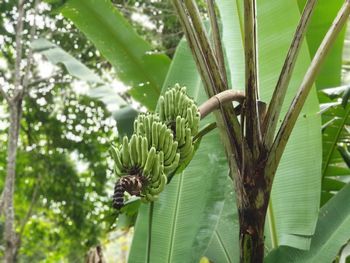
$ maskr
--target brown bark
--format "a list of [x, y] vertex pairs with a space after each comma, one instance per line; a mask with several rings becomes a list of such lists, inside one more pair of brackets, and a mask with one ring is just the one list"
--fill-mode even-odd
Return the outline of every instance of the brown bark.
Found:
[[8, 135], [7, 163], [7, 174], [5, 182], [4, 193], [4, 202], [5, 224], [4, 232], [5, 248], [5, 262], [10, 263], [14, 262], [14, 253], [16, 245], [16, 235], [14, 227], [14, 203], [13, 201], [15, 178], [16, 158], [17, 154], [18, 139], [19, 137], [20, 121], [22, 110], [22, 100], [15, 100], [10, 103], [9, 107], [10, 113], [10, 125]]
[[247, 168], [245, 175], [240, 176], [240, 180], [236, 180], [236, 189], [238, 200], [237, 200], [240, 228], [239, 240], [240, 242], [240, 262], [258, 263], [263, 262], [264, 256], [264, 230], [265, 220], [269, 199], [269, 193], [263, 171], [263, 165], [251, 169]]

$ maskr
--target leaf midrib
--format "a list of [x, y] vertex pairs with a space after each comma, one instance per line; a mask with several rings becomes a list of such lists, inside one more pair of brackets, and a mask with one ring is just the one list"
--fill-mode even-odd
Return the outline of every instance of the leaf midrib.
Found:
[[171, 235], [169, 236], [170, 240], [169, 248], [168, 261], [166, 262], [171, 262], [172, 254], [173, 254], [175, 235], [175, 231], [177, 224], [177, 219], [179, 207], [179, 201], [181, 196], [183, 181], [184, 174], [182, 173], [180, 176], [179, 182], [177, 190], [178, 194], [177, 195], [174, 212], [173, 216], [173, 220], [171, 225], [172, 227], [171, 231]]

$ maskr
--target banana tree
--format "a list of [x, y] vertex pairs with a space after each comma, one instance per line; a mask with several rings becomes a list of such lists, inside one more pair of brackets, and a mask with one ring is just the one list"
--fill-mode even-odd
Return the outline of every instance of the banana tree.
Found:
[[[205, 254], [215, 262], [236, 262], [238, 253], [241, 262], [263, 262], [265, 247], [277, 249], [267, 260], [277, 260], [273, 255], [291, 255], [288, 247], [279, 252], [282, 245], [315, 252], [304, 258], [313, 261], [313, 255], [321, 256], [323, 247], [313, 243], [311, 235], [322, 236], [322, 230], [327, 219], [327, 211], [334, 209], [335, 200], [323, 210], [317, 224], [318, 201], [320, 194], [321, 166], [320, 121], [315, 91], [307, 98], [325, 57], [345, 22], [350, 11], [350, 1], [345, 1], [314, 56], [309, 67], [307, 50], [302, 41], [316, 3], [312, 0], [307, 1], [299, 21], [298, 2], [260, 1], [257, 7], [255, 1], [219, 1], [216, 6], [220, 13], [222, 37], [213, 1], [208, 1], [210, 32], [205, 30], [195, 2], [190, 0], [172, 0], [184, 29], [187, 41], [180, 44], [166, 78], [163, 90], [177, 82], [189, 87], [189, 93], [199, 104], [212, 97], [218, 102], [214, 116], [206, 117], [202, 122], [203, 127], [215, 120], [219, 133], [206, 134], [190, 165], [182, 173], [174, 177], [151, 210], [146, 204], [140, 208], [129, 262], [195, 262]], [[83, 22], [90, 14], [86, 8], [80, 8], [79, 1], [71, 0], [63, 9], [63, 14], [70, 18], [109, 56], [108, 47], [103, 47], [100, 35], [94, 39], [94, 32], [87, 29]], [[326, 244], [331, 247], [332, 253], [346, 242], [344, 226], [348, 225], [348, 214], [344, 212], [338, 222], [327, 229], [336, 231], [338, 239]], [[95, 10], [107, 10], [111, 7], [107, 1], [101, 1], [98, 5], [92, 0], [85, 5], [95, 6], [91, 16], [96, 14]], [[237, 99], [237, 92], [231, 90], [244, 89], [244, 98], [235, 109], [230, 101]], [[349, 200], [349, 189], [344, 187], [339, 198]], [[236, 206], [233, 202], [232, 183], [235, 190]], [[219, 144], [216, 136], [220, 136], [224, 149]], [[281, 113], [285, 114], [284, 119], [279, 119]], [[300, 200], [294, 197], [300, 193]], [[269, 224], [264, 224], [267, 216]], [[239, 238], [239, 246], [235, 243]], [[312, 154], [307, 153], [312, 148]]]

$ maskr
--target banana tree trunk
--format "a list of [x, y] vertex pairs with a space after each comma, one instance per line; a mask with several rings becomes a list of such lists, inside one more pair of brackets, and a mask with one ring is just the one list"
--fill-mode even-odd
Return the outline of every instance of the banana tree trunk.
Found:
[[256, 263], [263, 262], [264, 256], [264, 229], [265, 221], [269, 199], [269, 193], [263, 170], [259, 168], [257, 169], [252, 169], [239, 178], [243, 180], [236, 180], [237, 201], [240, 227], [239, 237], [240, 245], [240, 262], [252, 262]]

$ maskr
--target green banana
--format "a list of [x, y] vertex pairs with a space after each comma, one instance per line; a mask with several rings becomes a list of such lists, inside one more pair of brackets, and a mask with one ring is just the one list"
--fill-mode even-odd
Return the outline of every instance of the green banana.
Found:
[[156, 153], [156, 149], [153, 147], [152, 146], [148, 153], [147, 159], [143, 170], [144, 170], [145, 174], [149, 174], [149, 173], [151, 170], [155, 160]]
[[133, 166], [137, 166], [138, 162], [137, 164], [138, 159], [137, 152], [137, 135], [133, 134], [135, 135], [132, 135], [129, 146], [130, 157], [131, 163]]
[[122, 152], [122, 162], [124, 167], [129, 168], [130, 164], [130, 156], [128, 144], [129, 144], [128, 139], [128, 137], [126, 136], [123, 137]]
[[148, 142], [146, 137], [142, 137], [142, 148], [141, 146], [142, 157], [141, 166], [144, 167], [146, 163], [148, 152]]
[[175, 157], [175, 159], [173, 163], [167, 166], [165, 164], [164, 168], [164, 172], [167, 174], [175, 170], [178, 166], [180, 158], [180, 154], [178, 152]]
[[160, 178], [160, 184], [155, 188], [151, 187], [149, 191], [149, 193], [153, 195], [157, 195], [161, 193], [163, 190], [167, 182], [167, 178], [165, 174], [162, 174]]

